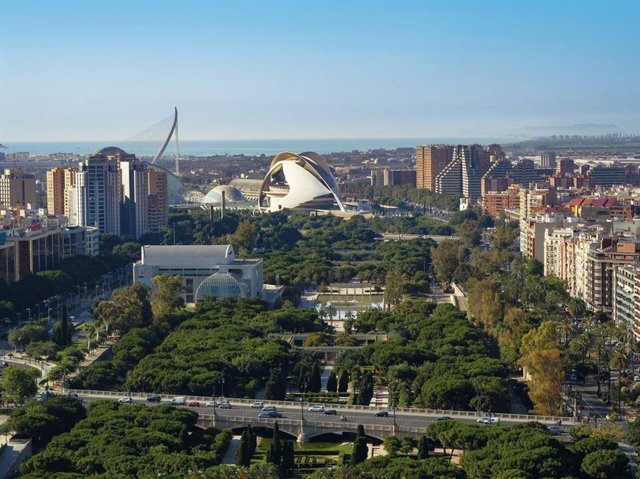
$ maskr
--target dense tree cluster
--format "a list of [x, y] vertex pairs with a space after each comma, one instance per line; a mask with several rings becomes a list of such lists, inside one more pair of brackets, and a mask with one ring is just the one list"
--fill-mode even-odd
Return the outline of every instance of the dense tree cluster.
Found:
[[292, 326], [299, 331], [315, 330], [320, 326], [312, 312], [289, 309], [267, 312], [264, 304], [260, 300], [241, 298], [237, 299], [223, 298], [200, 303], [195, 313], [187, 319], [156, 348], [153, 353], [144, 357], [128, 375], [125, 387], [135, 390], [202, 395], [212, 395], [216, 389], [219, 395], [251, 395], [268, 382], [273, 370], [280, 370], [280, 378], [293, 369], [298, 357], [297, 352], [279, 338], [270, 337], [270, 333], [283, 333], [282, 325]]
[[409, 302], [391, 312], [373, 311], [360, 314], [344, 326], [358, 332], [383, 331], [390, 333], [390, 339], [365, 346], [355, 351], [348, 351], [339, 356], [335, 366], [338, 371], [346, 370], [353, 376], [360, 377], [363, 368], [373, 368], [378, 378], [389, 386], [394, 402], [402, 406], [421, 405], [429, 408], [504, 411], [509, 409], [510, 402], [506, 379], [508, 370], [503, 362], [496, 358], [497, 352], [485, 335], [468, 322], [465, 315], [450, 305], [438, 305], [430, 315], [426, 313], [434, 306], [419, 302]]
[[99, 401], [91, 405], [86, 418], [76, 424], [70, 432], [56, 436], [43, 451], [32, 457], [21, 469], [24, 478], [31, 479], [50, 477], [80, 478], [101, 475], [105, 477], [148, 477], [185, 478], [192, 471], [204, 471], [217, 465], [229, 445], [230, 435], [229, 431], [221, 432], [214, 429], [201, 430], [195, 426], [197, 412], [167, 406], [149, 407], [142, 405], [124, 405], [109, 401]]
[[32, 438], [36, 449], [46, 445], [54, 436], [69, 431], [80, 420], [86, 418], [86, 411], [84, 406], [78, 398], [68, 396], [50, 395], [43, 402], [32, 401], [24, 406], [13, 410], [9, 419], [9, 424], [19, 438]]
[[[160, 345], [164, 339], [180, 322], [193, 315], [185, 311], [157, 317], [149, 326], [131, 329], [120, 338], [117, 343], [112, 346], [112, 359], [94, 362], [75, 377], [71, 385], [78, 388], [87, 389], [108, 389], [121, 382], [125, 378], [126, 374], [146, 356], [154, 351], [156, 347]], [[141, 391], [148, 390], [143, 376], [139, 385]]]
[[591, 437], [580, 439], [569, 450], [550, 435], [546, 427], [538, 423], [527, 423], [511, 427], [490, 427], [466, 424], [452, 421], [440, 421], [430, 425], [428, 429], [431, 436], [439, 442], [446, 449], [461, 449], [465, 451], [460, 463], [468, 479], [502, 478], [507, 479], [524, 479], [540, 477], [562, 479], [560, 478], [582, 477], [590, 479], [621, 478], [630, 478], [628, 458], [618, 449], [615, 443], [607, 439]]

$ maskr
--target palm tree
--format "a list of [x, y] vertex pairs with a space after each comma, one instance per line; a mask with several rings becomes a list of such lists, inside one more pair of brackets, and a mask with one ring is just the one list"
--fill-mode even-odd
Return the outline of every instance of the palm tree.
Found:
[[85, 330], [87, 333], [87, 349], [90, 353], [91, 349], [91, 340], [93, 335], [95, 334], [97, 335], [99, 329], [99, 325], [94, 321], [95, 322], [87, 323], [85, 325]]
[[277, 467], [273, 464], [267, 463], [257, 463], [252, 465], [250, 469], [250, 479], [279, 479], [279, 475]]
[[614, 368], [618, 370], [618, 389], [617, 410], [619, 414], [621, 411], [621, 393], [622, 383], [621, 378], [622, 371], [628, 367], [629, 363], [629, 349], [625, 343], [622, 343], [615, 347], [611, 354], [610, 365]]

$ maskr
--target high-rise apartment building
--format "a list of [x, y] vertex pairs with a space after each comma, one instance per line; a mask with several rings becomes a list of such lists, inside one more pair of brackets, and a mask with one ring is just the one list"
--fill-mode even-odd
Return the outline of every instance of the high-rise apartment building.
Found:
[[434, 191], [440, 194], [449, 196], [458, 197], [462, 195], [462, 159], [460, 154], [456, 151], [453, 158], [436, 177]]
[[100, 233], [114, 234], [119, 235], [121, 231], [120, 212], [120, 205], [122, 193], [122, 179], [118, 158], [128, 154], [117, 148], [110, 147], [100, 150], [86, 160], [80, 163], [78, 172], [76, 176], [76, 191], [74, 195], [76, 202], [76, 212], [79, 226], [96, 226]]
[[167, 172], [148, 167], [148, 194], [149, 218], [148, 222], [149, 232], [155, 233], [159, 233], [168, 222], [169, 197], [168, 184], [168, 176]]
[[573, 159], [569, 158], [562, 158], [557, 162], [556, 175], [562, 177], [566, 175], [572, 175], [575, 167]]
[[489, 153], [479, 145], [475, 144], [469, 147], [462, 145], [456, 146], [456, 153], [461, 157], [462, 179], [462, 196], [475, 201], [481, 197], [481, 187], [482, 177], [489, 168], [490, 164], [489, 159]]
[[69, 216], [69, 200], [68, 189], [75, 184], [75, 174], [78, 169], [72, 168], [64, 168], [56, 167], [47, 171], [46, 176], [47, 206], [49, 214]]
[[29, 205], [36, 209], [36, 196], [35, 177], [30, 174], [25, 174], [21, 169], [5, 169], [4, 174], [0, 175], [0, 205], [11, 207], [25, 207]]
[[65, 190], [64, 177], [65, 177], [63, 168], [56, 167], [47, 171], [46, 175], [47, 209], [49, 214], [60, 215], [64, 215], [64, 204]]
[[623, 265], [615, 267], [613, 278], [613, 319], [617, 325], [626, 325], [630, 327], [634, 334], [636, 341], [640, 340], [640, 266], [636, 265]]
[[417, 188], [426, 189], [435, 191], [436, 178], [443, 170], [453, 159], [453, 145], [439, 145], [418, 146], [416, 149], [416, 184]]
[[556, 153], [554, 152], [546, 152], [541, 155], [541, 161], [540, 166], [543, 168], [556, 168]]
[[76, 178], [77, 168], [64, 168], [64, 185], [65, 189], [64, 196], [64, 207], [63, 214], [69, 218], [71, 211], [71, 199], [69, 195], [70, 189], [75, 186], [76, 182]]
[[122, 182], [122, 198], [120, 218], [121, 224], [121, 234], [130, 235], [135, 238], [139, 238], [149, 231], [148, 221], [149, 219], [149, 210], [148, 199], [149, 191], [147, 163], [138, 161], [135, 157], [119, 161]]

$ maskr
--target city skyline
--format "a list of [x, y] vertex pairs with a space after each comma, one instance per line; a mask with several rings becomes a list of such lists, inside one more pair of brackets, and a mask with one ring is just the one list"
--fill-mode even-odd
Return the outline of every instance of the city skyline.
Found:
[[496, 137], [521, 133], [578, 131], [634, 133], [640, 131], [640, 65], [633, 61], [640, 44], [633, 31], [640, 15], [634, 1], [604, 2], [452, 2], [330, 2], [303, 5], [291, 1], [214, 3], [191, 1], [177, 9], [167, 2], [94, 2], [61, 1], [54, 4], [3, 1], [4, 24], [0, 36], [0, 141], [85, 141], [125, 138], [166, 116], [175, 104], [181, 111], [180, 137], [187, 140], [201, 139], [471, 137]]

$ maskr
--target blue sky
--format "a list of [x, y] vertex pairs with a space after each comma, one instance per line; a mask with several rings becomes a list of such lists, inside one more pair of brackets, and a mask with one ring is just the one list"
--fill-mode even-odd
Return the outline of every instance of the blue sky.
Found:
[[0, 142], [125, 139], [170, 114], [175, 104], [180, 110], [180, 138], [195, 139], [493, 136], [579, 124], [615, 125], [618, 131], [640, 133], [640, 0], [467, 1], [463, 0], [264, 1], [128, 0], [90, 1], [0, 0]]

